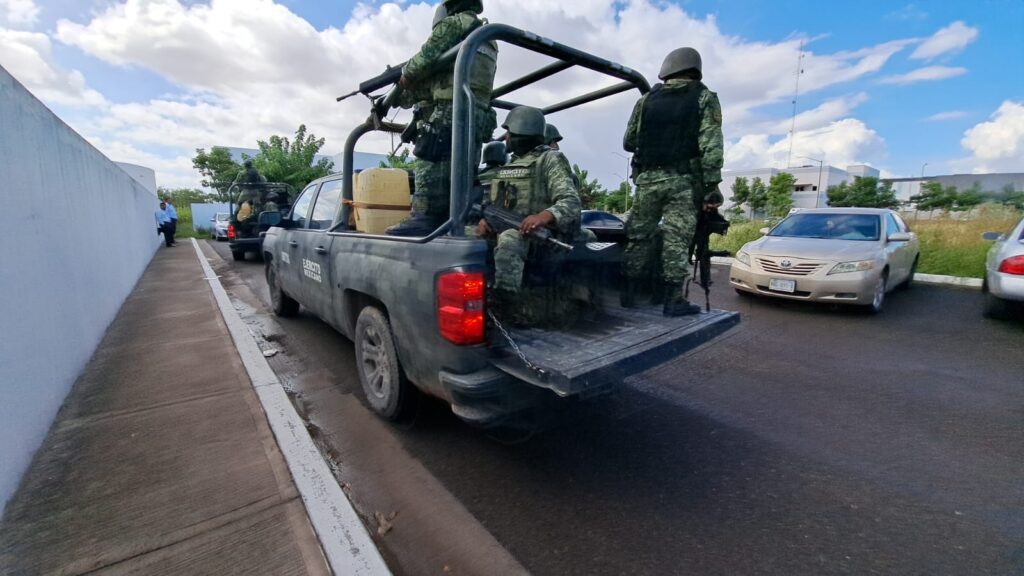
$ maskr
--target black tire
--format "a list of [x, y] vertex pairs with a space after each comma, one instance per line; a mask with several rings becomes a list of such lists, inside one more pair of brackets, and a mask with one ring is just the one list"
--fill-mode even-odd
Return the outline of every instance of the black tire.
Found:
[[983, 313], [984, 317], [992, 319], [1006, 319], [1010, 314], [1009, 303], [995, 296], [988, 291], [987, 283], [983, 285]]
[[863, 311], [868, 314], [879, 314], [883, 309], [886, 295], [886, 291], [888, 280], [888, 270], [884, 270], [874, 288], [874, 299], [872, 303], [862, 307]]
[[297, 314], [300, 306], [298, 302], [287, 295], [280, 286], [277, 281], [276, 274], [271, 262], [268, 261], [265, 267], [265, 275], [271, 299], [272, 309], [275, 315], [282, 317], [291, 317]]
[[913, 263], [909, 274], [907, 278], [899, 286], [900, 290], [909, 290], [913, 284], [913, 280], [917, 270], [918, 266], [919, 257], [915, 257], [915, 259]]
[[245, 259], [245, 252], [243, 251], [231, 251], [232, 256], [234, 261], [244, 261]]
[[413, 413], [416, 398], [416, 390], [404, 376], [399, 361], [390, 324], [384, 313], [375, 307], [367, 306], [360, 312], [355, 329], [355, 352], [358, 375], [368, 404], [375, 412], [384, 418], [393, 421], [404, 421]]
[[734, 288], [735, 291], [737, 295], [743, 298], [752, 298], [756, 296], [755, 294], [738, 288]]

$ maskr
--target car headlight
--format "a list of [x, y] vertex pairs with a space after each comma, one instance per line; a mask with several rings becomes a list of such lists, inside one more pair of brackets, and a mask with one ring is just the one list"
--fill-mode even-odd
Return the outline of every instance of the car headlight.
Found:
[[836, 265], [828, 272], [828, 275], [864, 271], [872, 269], [874, 266], [874, 260], [863, 260], [859, 261], [843, 262]]
[[749, 254], [741, 250], [736, 253], [736, 260], [740, 262], [749, 267], [750, 265], [750, 258]]

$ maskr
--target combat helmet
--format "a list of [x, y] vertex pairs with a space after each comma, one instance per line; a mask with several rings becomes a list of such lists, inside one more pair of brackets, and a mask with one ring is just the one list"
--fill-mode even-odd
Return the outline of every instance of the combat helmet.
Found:
[[688, 47], [683, 47], [672, 51], [665, 58], [661, 67], [658, 77], [663, 80], [685, 71], [690, 70], [696, 70], [698, 75], [699, 80], [702, 76], [702, 64], [700, 55], [694, 48]]
[[545, 134], [546, 121], [543, 112], [537, 108], [526, 106], [519, 106], [510, 111], [501, 127], [507, 130], [512, 134], [520, 136], [532, 136], [544, 138]]
[[548, 123], [545, 128], [544, 136], [545, 144], [548, 145], [559, 142], [563, 139], [558, 129], [555, 125]]
[[489, 167], [494, 166], [501, 166], [507, 163], [507, 152], [505, 143], [502, 141], [492, 141], [484, 145], [482, 155], [482, 162]]
[[444, 0], [442, 5], [446, 11], [446, 15], [455, 14], [464, 11], [470, 11], [479, 14], [483, 12], [483, 4], [482, 0]]

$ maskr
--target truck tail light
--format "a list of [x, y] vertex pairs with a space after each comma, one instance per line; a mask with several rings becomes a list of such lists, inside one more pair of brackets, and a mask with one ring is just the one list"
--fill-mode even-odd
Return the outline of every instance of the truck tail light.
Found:
[[998, 269], [998, 272], [1014, 275], [1024, 275], [1024, 255], [1018, 255], [1006, 259], [1002, 261]]
[[229, 224], [227, 228], [227, 236], [229, 240], [234, 240], [236, 237], [236, 232], [235, 228], [233, 224]]
[[470, 345], [483, 343], [485, 339], [485, 320], [484, 313], [485, 281], [483, 273], [473, 272], [449, 272], [437, 277], [437, 309], [440, 334], [447, 340], [458, 345]]

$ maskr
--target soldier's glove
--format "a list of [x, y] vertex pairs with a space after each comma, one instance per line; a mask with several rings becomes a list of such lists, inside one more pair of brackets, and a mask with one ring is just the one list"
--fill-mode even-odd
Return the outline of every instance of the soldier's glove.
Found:
[[721, 205], [724, 201], [724, 197], [720, 191], [717, 183], [705, 183], [704, 205]]

